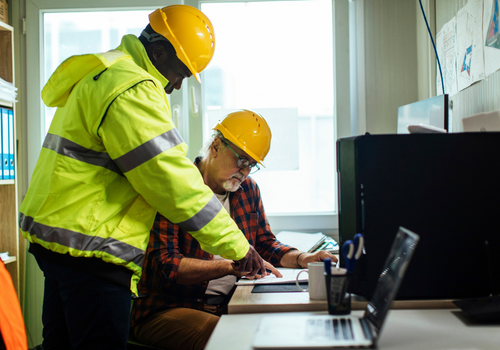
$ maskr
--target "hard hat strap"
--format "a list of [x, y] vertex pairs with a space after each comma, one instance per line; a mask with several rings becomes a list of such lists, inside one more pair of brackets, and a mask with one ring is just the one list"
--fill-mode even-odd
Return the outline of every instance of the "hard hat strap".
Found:
[[140, 36], [145, 38], [148, 42], [152, 43], [158, 41], [168, 41], [166, 38], [161, 35], [157, 33], [148, 33], [144, 30], [143, 30]]

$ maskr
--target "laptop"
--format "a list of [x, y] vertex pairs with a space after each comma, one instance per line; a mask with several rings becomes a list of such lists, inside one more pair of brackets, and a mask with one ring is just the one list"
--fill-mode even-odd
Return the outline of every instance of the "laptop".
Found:
[[419, 239], [418, 235], [400, 226], [379, 278], [378, 283], [371, 299], [368, 303], [363, 317], [349, 316], [315, 315], [293, 315], [265, 316], [261, 319], [252, 344], [254, 349], [317, 349], [337, 347], [375, 347], [380, 336], [385, 319], [396, 295]]

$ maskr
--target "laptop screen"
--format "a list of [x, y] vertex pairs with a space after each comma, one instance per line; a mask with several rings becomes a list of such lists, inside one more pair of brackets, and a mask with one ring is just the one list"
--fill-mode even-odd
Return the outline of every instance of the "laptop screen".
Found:
[[406, 269], [410, 261], [419, 239], [418, 235], [402, 227], [400, 227], [377, 283], [374, 293], [366, 308], [364, 318], [371, 322], [379, 334], [386, 315], [397, 293]]

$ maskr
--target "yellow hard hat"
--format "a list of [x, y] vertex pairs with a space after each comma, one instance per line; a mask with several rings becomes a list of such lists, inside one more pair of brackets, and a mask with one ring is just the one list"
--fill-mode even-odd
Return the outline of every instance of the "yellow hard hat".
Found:
[[211, 21], [201, 11], [194, 7], [186, 5], [171, 5], [161, 9], [157, 9], [149, 15], [150, 24], [153, 30], [164, 37], [171, 43], [175, 50], [179, 59], [187, 66], [190, 71], [196, 78], [198, 82], [201, 82], [199, 73], [204, 70], [213, 57], [215, 46], [215, 40], [214, 31]]
[[264, 166], [263, 162], [270, 149], [271, 143], [271, 131], [265, 119], [258, 113], [248, 110], [239, 110], [229, 114], [222, 120], [217, 123], [212, 130], [219, 130], [224, 136], [227, 139], [249, 155], [260, 164]]

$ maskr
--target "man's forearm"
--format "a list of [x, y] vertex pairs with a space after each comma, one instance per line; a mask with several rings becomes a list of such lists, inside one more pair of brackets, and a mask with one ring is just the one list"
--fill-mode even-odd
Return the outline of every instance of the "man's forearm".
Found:
[[[291, 250], [285, 254], [282, 258], [280, 262], [280, 263], [283, 267], [294, 268], [303, 268], [300, 264], [304, 254], [298, 250]], [[299, 257], [299, 261], [297, 263], [297, 257]], [[298, 256], [301, 255], [300, 257]]]
[[204, 260], [189, 258], [183, 258], [180, 262], [178, 271], [177, 282], [179, 284], [187, 284], [185, 285], [200, 283], [233, 274], [233, 269], [230, 260]]
[[298, 268], [308, 268], [308, 263], [315, 262], [321, 262], [327, 258], [331, 259], [332, 262], [336, 263], [338, 259], [335, 255], [327, 251], [318, 251], [314, 253], [309, 253], [301, 252], [297, 250], [291, 250], [285, 254], [282, 258], [280, 263], [283, 267]]

